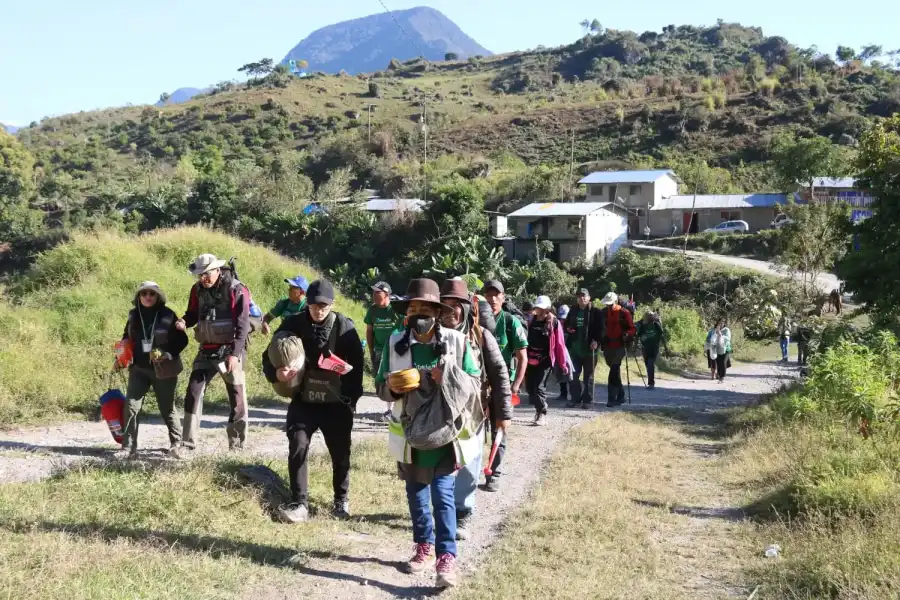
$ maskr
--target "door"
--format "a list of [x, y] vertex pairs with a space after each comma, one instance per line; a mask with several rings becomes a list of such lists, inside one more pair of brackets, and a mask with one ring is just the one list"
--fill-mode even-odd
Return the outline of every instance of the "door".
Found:
[[683, 215], [683, 231], [693, 234], [698, 232], [698, 213], [685, 212]]

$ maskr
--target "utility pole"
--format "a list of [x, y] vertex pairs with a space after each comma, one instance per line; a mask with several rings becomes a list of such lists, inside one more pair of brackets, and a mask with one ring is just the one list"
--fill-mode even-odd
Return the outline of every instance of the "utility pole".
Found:
[[[696, 205], [697, 193], [699, 185], [699, 180], [701, 169], [700, 165], [698, 164], [695, 182], [695, 187], [691, 210], [688, 225], [685, 231], [685, 236], [683, 254], [684, 259], [687, 260], [687, 256], [686, 252], [691, 228], [693, 227]], [[699, 218], [698, 220], [698, 229], [699, 227]]]
[[570, 159], [570, 163], [569, 184], [572, 185], [572, 181], [574, 174], [574, 163], [575, 141], [575, 131], [573, 126], [572, 132], [571, 153]]
[[368, 113], [368, 142], [371, 143], [371, 139], [372, 111], [374, 104], [370, 103], [367, 105]]
[[422, 120], [422, 125], [424, 136], [424, 161], [423, 165], [424, 183], [423, 202], [427, 203], [428, 183], [427, 171], [428, 153], [428, 136], [427, 113], [427, 98], [423, 96], [422, 107], [423, 107]]

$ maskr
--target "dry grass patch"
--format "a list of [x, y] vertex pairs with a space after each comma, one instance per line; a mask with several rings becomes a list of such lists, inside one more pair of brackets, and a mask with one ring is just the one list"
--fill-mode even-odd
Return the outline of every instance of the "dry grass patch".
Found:
[[556, 599], [607, 598], [621, 600], [659, 598], [721, 598], [737, 585], [733, 580], [738, 567], [729, 537], [737, 524], [724, 517], [696, 516], [721, 502], [722, 491], [704, 481], [714, 460], [690, 448], [701, 441], [662, 419], [648, 419], [619, 412], [573, 430], [564, 450], [552, 460], [546, 477], [527, 506], [513, 518], [502, 541], [492, 550], [483, 568], [452, 596], [456, 599]]
[[[405, 494], [382, 443], [364, 442], [354, 447], [351, 498], [356, 519], [345, 523], [323, 515], [305, 524], [292, 526], [274, 522], [263, 507], [257, 491], [239, 484], [233, 473], [238, 467], [253, 460], [196, 460], [187, 465], [154, 468], [129, 463], [79, 467], [44, 482], [0, 486], [0, 597], [41, 599], [74, 598], [245, 598], [259, 582], [280, 587], [280, 583], [298, 585], [296, 570], [310, 558], [329, 558], [353, 551], [355, 538], [367, 534], [391, 544], [406, 536], [396, 525], [407, 521]], [[332, 500], [330, 458], [315, 454], [311, 470], [311, 504], [326, 514]], [[271, 467], [286, 478], [286, 464], [277, 460]]]

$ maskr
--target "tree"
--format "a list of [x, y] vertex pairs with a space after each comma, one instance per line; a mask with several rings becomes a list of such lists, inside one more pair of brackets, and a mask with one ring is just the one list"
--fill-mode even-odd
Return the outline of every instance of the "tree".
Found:
[[161, 104], [165, 104], [168, 102], [170, 98], [170, 94], [166, 92], [164, 92], [160, 95], [159, 99], [159, 103]]
[[448, 182], [434, 186], [429, 193], [430, 204], [426, 210], [426, 217], [437, 226], [439, 236], [458, 235], [462, 233], [479, 235], [484, 233], [487, 227], [487, 220], [484, 214], [484, 195], [478, 186], [457, 176]]
[[453, 52], [447, 52], [445, 55], [445, 61], [455, 61], [459, 59], [459, 55]]
[[863, 47], [859, 54], [857, 58], [861, 61], [865, 63], [883, 54], [883, 50], [882, 46], [878, 45], [868, 45]]
[[836, 52], [836, 56], [838, 60], [845, 63], [854, 60], [856, 57], [856, 52], [854, 48], [848, 46], [838, 45]]
[[264, 58], [257, 62], [247, 63], [237, 70], [247, 74], [250, 76], [264, 76], [270, 73], [274, 70], [274, 61], [270, 58]]
[[351, 192], [350, 186], [353, 179], [353, 170], [349, 167], [345, 167], [328, 172], [328, 180], [320, 185], [315, 193], [316, 202], [325, 203], [331, 203], [349, 197]]
[[585, 33], [589, 32], [591, 28], [591, 23], [589, 20], [585, 19], [578, 24], [584, 29]]
[[745, 71], [747, 78], [755, 84], [765, 78], [766, 74], [766, 66], [761, 56], [754, 53], [750, 55], [750, 56], [745, 66]]
[[380, 87], [378, 83], [369, 81], [368, 86], [368, 91], [369, 97], [375, 98], [379, 98], [381, 93], [380, 92]]
[[21, 144], [17, 139], [0, 128], [0, 205], [5, 205], [30, 194], [33, 190], [33, 180], [34, 158]]
[[837, 266], [837, 273], [857, 299], [877, 315], [895, 319], [900, 305], [900, 286], [896, 285], [900, 277], [900, 245], [897, 241], [897, 225], [900, 220], [900, 116], [895, 114], [892, 118], [877, 123], [861, 137], [855, 167], [859, 176], [858, 186], [868, 190], [875, 199], [871, 207], [872, 216], [855, 224], [852, 229], [854, 236], [852, 246]]
[[849, 174], [851, 166], [847, 150], [820, 136], [809, 138], [798, 138], [791, 134], [783, 134], [775, 137], [771, 145], [771, 154], [780, 185], [786, 189], [796, 188], [798, 186], [806, 186], [812, 189], [815, 177], [839, 177]]
[[592, 21], [589, 26], [592, 33], [596, 35], [599, 35], [603, 33], [603, 27], [599, 20], [595, 18]]
[[848, 231], [850, 211], [848, 205], [841, 202], [812, 202], [807, 205], [787, 204], [783, 210], [793, 222], [784, 228], [780, 237], [780, 251], [774, 262], [800, 275], [807, 298], [817, 297], [820, 293], [816, 282], [819, 275], [832, 269], [839, 258], [845, 253], [849, 239]]

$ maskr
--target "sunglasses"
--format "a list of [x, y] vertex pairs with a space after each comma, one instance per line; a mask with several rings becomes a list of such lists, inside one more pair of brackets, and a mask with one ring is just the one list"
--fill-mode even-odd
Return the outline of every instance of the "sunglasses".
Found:
[[154, 291], [150, 290], [145, 290], [141, 291], [140, 295], [144, 297], [156, 297], [157, 295], [158, 294]]
[[215, 270], [211, 270], [213, 271], [208, 271], [203, 273], [198, 276], [198, 279], [211, 279], [213, 275], [213, 273], [217, 271]]

